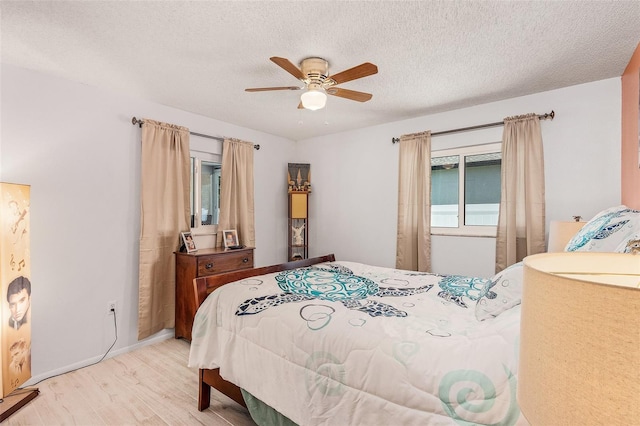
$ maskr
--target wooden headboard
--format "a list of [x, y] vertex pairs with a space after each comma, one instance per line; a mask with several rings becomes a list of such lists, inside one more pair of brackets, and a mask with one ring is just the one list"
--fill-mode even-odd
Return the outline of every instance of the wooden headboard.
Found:
[[312, 265], [325, 262], [332, 262], [336, 260], [334, 254], [329, 254], [323, 256], [295, 261], [263, 267], [248, 269], [230, 272], [225, 274], [213, 275], [194, 279], [194, 294], [196, 301], [196, 306], [199, 306], [211, 292], [222, 285], [244, 279], [249, 277], [268, 274]]

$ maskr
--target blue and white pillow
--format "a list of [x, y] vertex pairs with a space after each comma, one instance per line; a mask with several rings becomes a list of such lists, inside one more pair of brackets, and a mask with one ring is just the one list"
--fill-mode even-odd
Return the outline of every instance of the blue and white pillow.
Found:
[[629, 240], [640, 232], [640, 211], [631, 209], [623, 205], [610, 208], [599, 213], [584, 226], [569, 242], [565, 248], [567, 252], [578, 251], [607, 252], [615, 252], [619, 250], [621, 246], [626, 246]]
[[637, 232], [632, 235], [626, 240], [621, 243], [616, 249], [615, 252], [621, 253], [625, 253], [640, 254], [640, 232]]
[[477, 301], [475, 311], [476, 320], [481, 321], [495, 317], [521, 303], [523, 280], [523, 262], [518, 262], [497, 273], [492, 279], [486, 294]]

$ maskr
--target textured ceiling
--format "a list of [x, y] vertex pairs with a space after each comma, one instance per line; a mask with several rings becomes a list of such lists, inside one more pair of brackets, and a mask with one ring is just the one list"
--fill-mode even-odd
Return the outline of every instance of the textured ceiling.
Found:
[[[640, 1], [493, 1], [293, 2], [259, 1], [255, 2], [115, 1], [4, 1], [0, 2], [2, 62], [45, 72], [98, 87], [106, 88], [238, 125], [297, 140], [519, 96], [621, 75], [640, 39]], [[297, 64], [306, 57], [317, 56], [327, 59], [333, 74], [368, 61], [378, 65], [379, 74], [339, 85], [343, 88], [373, 93], [373, 98], [366, 104], [330, 96], [324, 111], [297, 110], [300, 91], [245, 92], [243, 88], [298, 85], [299, 81], [268, 60], [272, 56], [282, 56]]]

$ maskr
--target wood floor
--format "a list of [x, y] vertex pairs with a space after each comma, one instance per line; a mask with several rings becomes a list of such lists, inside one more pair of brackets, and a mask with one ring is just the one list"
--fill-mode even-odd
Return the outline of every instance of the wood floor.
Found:
[[98, 364], [43, 381], [36, 385], [41, 394], [10, 417], [4, 424], [13, 425], [133, 425], [139, 424], [158, 425], [214, 425], [255, 426], [246, 409], [212, 389], [211, 407], [203, 412], [197, 411], [197, 370], [187, 367], [189, 344], [182, 340], [170, 339], [105, 360]]

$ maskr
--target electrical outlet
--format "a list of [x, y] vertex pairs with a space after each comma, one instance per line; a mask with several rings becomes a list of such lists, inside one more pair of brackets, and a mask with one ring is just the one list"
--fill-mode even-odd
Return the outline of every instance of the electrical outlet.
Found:
[[116, 312], [116, 301], [112, 301], [108, 302], [108, 314], [111, 314]]

